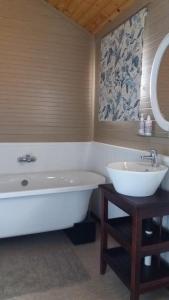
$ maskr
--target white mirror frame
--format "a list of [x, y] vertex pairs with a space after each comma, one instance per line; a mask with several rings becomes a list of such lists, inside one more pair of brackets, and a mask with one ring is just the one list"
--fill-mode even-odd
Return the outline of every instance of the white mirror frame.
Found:
[[150, 81], [150, 97], [152, 109], [154, 116], [155, 119], [159, 126], [166, 131], [169, 131], [169, 121], [166, 120], [161, 113], [158, 101], [157, 91], [158, 75], [161, 62], [164, 54], [169, 45], [169, 34], [167, 34], [160, 44], [155, 55], [155, 56], [152, 67]]

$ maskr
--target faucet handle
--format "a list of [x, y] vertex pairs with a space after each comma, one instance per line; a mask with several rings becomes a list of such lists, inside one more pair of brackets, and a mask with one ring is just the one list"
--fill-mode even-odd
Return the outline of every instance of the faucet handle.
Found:
[[36, 161], [36, 157], [31, 155], [32, 154], [27, 154], [25, 155], [26, 161], [26, 162], [30, 163], [28, 162], [32, 162]]
[[30, 162], [35, 162], [37, 159], [35, 156], [31, 156]]
[[150, 151], [151, 154], [154, 160], [157, 162], [158, 158], [158, 151], [154, 148], [153, 147]]
[[152, 148], [151, 151], [151, 153], [153, 161], [153, 165], [157, 167], [159, 164], [158, 151], [154, 148]]
[[154, 148], [152, 148], [151, 147], [150, 152], [156, 154], [154, 155], [158, 155], [158, 151]]

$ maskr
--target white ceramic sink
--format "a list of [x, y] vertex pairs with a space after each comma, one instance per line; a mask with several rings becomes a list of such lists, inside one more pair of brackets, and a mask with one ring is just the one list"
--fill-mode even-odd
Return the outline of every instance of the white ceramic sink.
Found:
[[168, 169], [169, 168], [161, 164], [157, 167], [152, 167], [149, 163], [139, 162], [116, 162], [110, 163], [107, 167], [107, 171], [116, 191], [120, 193], [125, 195], [132, 196], [143, 197], [153, 195], [156, 191], [164, 177]]

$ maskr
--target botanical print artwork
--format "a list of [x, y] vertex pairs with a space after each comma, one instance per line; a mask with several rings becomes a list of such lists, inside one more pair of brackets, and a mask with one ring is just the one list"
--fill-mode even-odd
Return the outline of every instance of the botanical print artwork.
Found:
[[140, 90], [142, 70], [143, 35], [144, 29], [145, 17], [148, 9], [144, 8], [112, 32], [102, 39], [101, 44], [101, 59], [100, 82], [99, 109], [99, 121], [113, 121], [120, 120], [118, 121], [138, 120], [139, 116]]

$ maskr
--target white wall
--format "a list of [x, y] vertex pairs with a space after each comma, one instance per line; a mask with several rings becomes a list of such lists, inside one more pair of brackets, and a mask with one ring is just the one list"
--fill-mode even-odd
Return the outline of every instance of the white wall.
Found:
[[[0, 174], [9, 173], [14, 173], [37, 172], [46, 171], [50, 170], [79, 169], [87, 169], [87, 164], [88, 158], [90, 151], [91, 143], [80, 142], [74, 143], [65, 142], [61, 143], [0, 143]], [[31, 154], [37, 158], [36, 162], [26, 163], [18, 163], [17, 158], [21, 156], [26, 154]]]
[[106, 170], [106, 166], [111, 162], [116, 161], [138, 161], [140, 160], [140, 156], [144, 153], [145, 155], [145, 151], [137, 150], [129, 148], [120, 147], [96, 142], [92, 142], [91, 152], [89, 158], [89, 165], [91, 169], [97, 172], [101, 173], [106, 176], [108, 175]]

